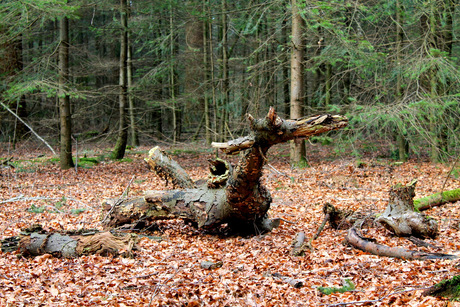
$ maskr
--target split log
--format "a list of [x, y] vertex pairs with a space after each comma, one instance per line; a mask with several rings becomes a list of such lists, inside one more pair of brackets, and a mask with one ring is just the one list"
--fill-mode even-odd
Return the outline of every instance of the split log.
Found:
[[448, 254], [436, 253], [429, 253], [417, 251], [408, 250], [403, 248], [395, 247], [391, 247], [384, 245], [376, 243], [373, 239], [363, 237], [355, 227], [351, 227], [348, 231], [346, 238], [346, 241], [354, 247], [361, 250], [375, 255], [382, 256], [398, 258], [409, 260], [418, 260], [441, 259], [457, 259], [457, 256]]
[[115, 256], [132, 257], [132, 252], [136, 249], [137, 237], [135, 234], [129, 234], [122, 237], [115, 236], [109, 232], [102, 232], [94, 231], [75, 233], [77, 232], [61, 233], [50, 233], [43, 230], [40, 225], [33, 225], [32, 227], [23, 230], [21, 235], [17, 237], [13, 237], [2, 240], [2, 251], [7, 252], [18, 250], [21, 255], [26, 256], [36, 256], [46, 254], [50, 254], [56, 257], [69, 258], [74, 258], [82, 255], [97, 254], [105, 256]]
[[388, 206], [382, 215], [375, 220], [398, 236], [413, 236], [423, 238], [435, 238], [438, 233], [438, 226], [436, 221], [427, 217], [423, 214], [414, 210], [414, 203], [413, 198], [415, 195], [415, 187], [417, 180], [414, 180], [407, 185], [398, 184], [391, 188]]
[[181, 190], [153, 192], [146, 192], [145, 197], [117, 202], [110, 200], [104, 202], [104, 209], [109, 211], [108, 218], [104, 221], [107, 226], [114, 227], [126, 224], [137, 224], [141, 221], [146, 222], [162, 218], [184, 218], [195, 222], [197, 226], [216, 230], [220, 225], [227, 224], [232, 229], [243, 232], [261, 232], [270, 231], [280, 221], [273, 221], [269, 219], [267, 214], [272, 200], [269, 192], [260, 182], [263, 167], [267, 162], [266, 154], [271, 146], [291, 140], [305, 138], [329, 131], [344, 128], [348, 122], [345, 117], [337, 115], [323, 115], [293, 120], [285, 120], [280, 118], [272, 107], [264, 119], [255, 119], [248, 114], [251, 130], [251, 135], [224, 143], [213, 143], [214, 147], [219, 148], [227, 154], [233, 154], [244, 151], [237, 165], [232, 170], [228, 163], [216, 162], [211, 163], [211, 176], [223, 181], [215, 185], [213, 179], [207, 187], [186, 188]]
[[448, 203], [460, 201], [460, 188], [448, 191], [444, 191], [441, 193], [436, 193], [432, 195], [414, 200], [414, 208], [419, 211], [423, 211], [438, 206]]

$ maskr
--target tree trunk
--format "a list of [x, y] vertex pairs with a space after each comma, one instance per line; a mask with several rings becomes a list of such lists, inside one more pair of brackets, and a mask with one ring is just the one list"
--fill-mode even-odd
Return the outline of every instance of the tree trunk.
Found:
[[59, 99], [60, 127], [60, 165], [61, 169], [68, 169], [73, 167], [74, 165], [72, 158], [72, 144], [71, 133], [72, 129], [71, 122], [70, 99], [69, 95], [66, 92], [65, 88], [68, 81], [69, 71], [69, 29], [68, 27], [69, 23], [68, 18], [64, 17], [59, 22], [60, 43], [59, 48]]
[[[292, 41], [291, 64], [291, 80], [290, 103], [291, 108], [290, 112], [290, 116], [293, 120], [303, 116], [303, 102], [305, 94], [304, 71], [303, 67], [304, 55], [304, 50], [305, 46], [303, 36], [305, 22], [299, 12], [298, 4], [296, 0], [292, 0]], [[302, 164], [302, 161], [305, 161], [305, 144], [303, 140], [292, 141], [291, 146], [290, 159], [292, 164], [297, 165]]]
[[124, 156], [127, 144], [128, 134], [127, 116], [126, 111], [128, 104], [128, 95], [127, 72], [128, 39], [128, 11], [127, 0], [120, 0], [120, 10], [121, 28], [120, 45], [119, 86], [120, 90], [119, 95], [119, 127], [117, 141], [114, 149], [112, 153], [112, 159], [122, 159]]
[[139, 138], [134, 109], [135, 109], [134, 105], [133, 84], [133, 72], [132, 45], [130, 42], [130, 37], [128, 32], [128, 42], [127, 40], [128, 45], [127, 52], [127, 74], [128, 108], [129, 112], [130, 130], [130, 144], [133, 146], [140, 146]]
[[414, 203], [413, 198], [415, 195], [415, 185], [418, 180], [413, 180], [411, 183], [405, 186], [399, 184], [391, 188], [390, 193], [389, 203], [384, 213], [375, 220], [380, 223], [398, 236], [412, 236], [424, 238], [435, 238], [438, 233], [438, 226], [436, 221], [428, 218], [422, 214], [414, 211]]
[[[237, 166], [233, 170], [229, 164], [222, 160], [212, 161], [207, 185], [195, 188], [186, 188], [181, 190], [161, 191], [147, 191], [144, 197], [119, 201], [115, 200], [106, 200], [103, 205], [104, 209], [108, 211], [104, 223], [111, 227], [126, 224], [145, 224], [158, 219], [175, 218], [183, 218], [194, 222], [199, 227], [217, 230], [221, 225], [226, 224], [232, 229], [242, 232], [262, 232], [271, 230], [278, 223], [269, 219], [267, 215], [272, 200], [269, 192], [260, 182], [263, 167], [267, 160], [266, 155], [269, 148], [274, 145], [291, 140], [309, 137], [325, 132], [342, 128], [347, 125], [347, 119], [341, 116], [324, 115], [307, 118], [301, 118], [293, 120], [282, 120], [272, 107], [265, 119], [255, 119], [248, 114], [252, 133], [248, 136], [223, 143], [213, 143], [214, 147], [219, 148], [227, 154], [234, 154], [244, 151]], [[161, 159], [159, 155], [151, 155], [150, 159], [155, 160]], [[165, 166], [162, 170], [169, 169]]]

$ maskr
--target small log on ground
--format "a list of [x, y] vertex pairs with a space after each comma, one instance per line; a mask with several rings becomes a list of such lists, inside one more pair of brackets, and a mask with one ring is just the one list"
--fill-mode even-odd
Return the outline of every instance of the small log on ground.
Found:
[[409, 260], [417, 260], [440, 259], [457, 259], [457, 256], [453, 255], [438, 253], [429, 253], [409, 250], [397, 247], [391, 247], [384, 245], [376, 243], [373, 239], [363, 237], [355, 227], [349, 229], [346, 237], [346, 241], [356, 248], [361, 250], [375, 255], [398, 258]]
[[455, 190], [444, 191], [441, 193], [437, 193], [421, 198], [414, 200], [414, 208], [419, 211], [423, 211], [438, 206], [448, 203], [460, 201], [460, 188]]
[[423, 292], [422, 295], [426, 296], [443, 297], [451, 299], [460, 299], [460, 275], [456, 275], [450, 279], [444, 280], [432, 286], [428, 289]]
[[413, 236], [423, 238], [435, 238], [438, 233], [438, 226], [436, 221], [427, 217], [422, 213], [414, 211], [414, 205], [413, 198], [415, 195], [415, 187], [417, 180], [414, 180], [407, 185], [398, 184], [391, 188], [390, 191], [389, 203], [386, 209], [382, 215], [375, 220], [398, 236]]
[[6, 251], [11, 252], [17, 250], [24, 256], [36, 256], [46, 254], [50, 254], [56, 257], [69, 258], [74, 258], [82, 255], [97, 254], [104, 256], [115, 256], [132, 257], [133, 250], [136, 250], [137, 236], [133, 234], [129, 234], [122, 237], [115, 236], [109, 232], [102, 232], [92, 231], [85, 233], [81, 232], [77, 233], [52, 233], [44, 231], [39, 225], [35, 225], [30, 228], [23, 230], [23, 234], [17, 237], [13, 237], [2, 240], [2, 251]]

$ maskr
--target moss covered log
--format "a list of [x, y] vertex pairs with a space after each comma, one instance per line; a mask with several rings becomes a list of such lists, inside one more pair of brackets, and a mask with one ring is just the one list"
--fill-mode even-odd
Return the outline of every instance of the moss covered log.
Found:
[[414, 208], [419, 211], [423, 211], [429, 209], [433, 207], [440, 206], [447, 203], [453, 202], [460, 201], [460, 188], [456, 189], [433, 194], [426, 197], [420, 198], [414, 200]]
[[449, 279], [444, 280], [434, 285], [422, 293], [424, 296], [428, 296], [441, 297], [452, 299], [460, 299], [460, 275], [457, 275]]

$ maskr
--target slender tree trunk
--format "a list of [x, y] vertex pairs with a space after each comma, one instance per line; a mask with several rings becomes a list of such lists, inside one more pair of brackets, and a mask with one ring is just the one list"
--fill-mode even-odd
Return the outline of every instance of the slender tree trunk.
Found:
[[227, 20], [227, 4], [226, 0], [222, 0], [221, 4], [222, 14], [221, 24], [222, 28], [222, 42], [222, 62], [221, 66], [222, 72], [222, 107], [221, 138], [226, 140], [226, 131], [227, 123], [229, 98], [228, 61], [228, 44], [227, 40], [228, 36], [227, 33], [228, 29]]
[[[204, 91], [204, 98], [205, 134], [206, 144], [210, 145], [212, 141], [211, 136], [211, 114], [209, 96], [208, 91], [210, 82], [209, 54], [210, 52], [208, 46], [208, 25], [209, 21], [208, 20], [205, 22], [203, 22], [203, 56], [204, 78], [204, 82], [205, 86]], [[205, 12], [206, 10], [207, 0], [203, 0], [203, 6], [202, 11]], [[210, 19], [210, 15], [206, 16]]]
[[170, 54], [169, 77], [169, 82], [171, 103], [173, 131], [172, 135], [173, 143], [174, 145], [178, 141], [179, 131], [179, 126], [177, 112], [176, 93], [175, 88], [176, 90], [175, 69], [174, 62], [175, 42], [174, 21], [173, 8], [171, 3], [170, 5], [169, 31], [170, 39]]
[[68, 169], [74, 166], [72, 158], [72, 143], [71, 134], [72, 130], [70, 104], [70, 98], [65, 89], [69, 76], [69, 23], [68, 18], [64, 17], [59, 20], [60, 45], [59, 46], [59, 99], [60, 133], [60, 165], [61, 169]]
[[[396, 67], [397, 71], [401, 67], [402, 55], [402, 46], [404, 38], [403, 27], [402, 29], [403, 19], [401, 13], [403, 12], [403, 8], [400, 0], [396, 0], [396, 18], [395, 22], [396, 30]], [[398, 127], [396, 132], [397, 136], [398, 148], [399, 156], [399, 160], [404, 162], [407, 161], [409, 155], [408, 151], [409, 145], [406, 135], [402, 128]], [[397, 74], [397, 80], [395, 94], [397, 101], [401, 103], [402, 97], [402, 90], [403, 92], [402, 83], [402, 75], [399, 70]]]
[[[303, 116], [303, 104], [305, 93], [305, 85], [303, 76], [304, 74], [304, 67], [303, 65], [305, 45], [303, 37], [303, 33], [305, 26], [305, 22], [299, 12], [298, 4], [296, 0], [292, 0], [292, 42], [291, 65], [291, 80], [290, 103], [291, 107], [290, 114], [291, 119], [296, 119]], [[303, 140], [295, 140], [291, 142], [290, 160], [292, 164], [298, 165], [305, 161], [305, 156], [306, 152], [305, 148], [305, 144]]]
[[136, 122], [134, 108], [134, 97], [132, 92], [133, 88], [133, 72], [132, 45], [129, 38], [129, 32], [128, 35], [127, 64], [127, 74], [128, 96], [128, 104], [130, 124], [130, 144], [133, 146], [139, 146], [139, 142], [138, 131], [136, 126]]
[[128, 105], [128, 94], [127, 71], [128, 47], [128, 11], [127, 0], [120, 0], [120, 8], [121, 30], [120, 43], [119, 86], [119, 128], [117, 142], [112, 153], [112, 158], [117, 159], [122, 159], [124, 156], [126, 148], [128, 136], [128, 127], [126, 110]]

